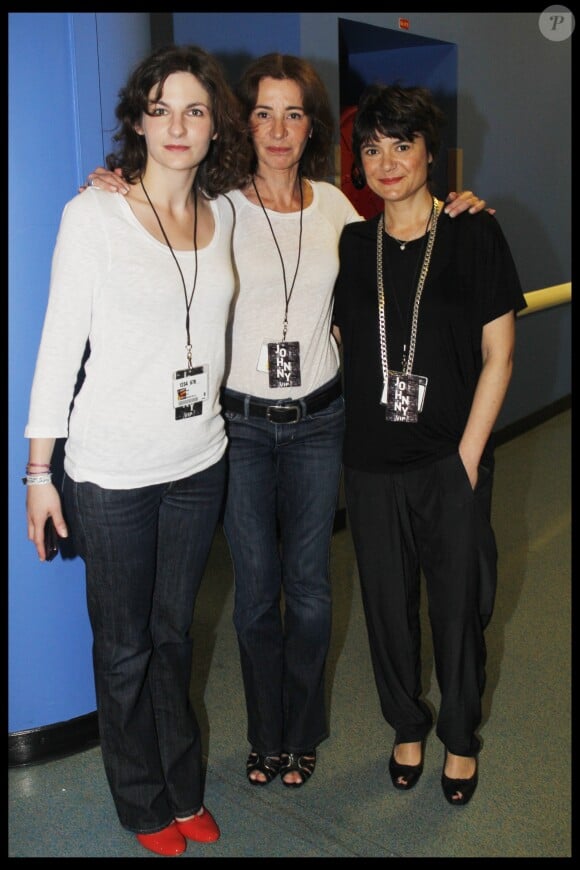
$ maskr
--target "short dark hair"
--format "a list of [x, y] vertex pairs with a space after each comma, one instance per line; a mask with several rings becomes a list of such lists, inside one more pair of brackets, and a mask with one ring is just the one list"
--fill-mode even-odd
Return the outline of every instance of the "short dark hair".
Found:
[[[319, 75], [311, 63], [297, 56], [275, 52], [260, 56], [245, 69], [235, 91], [240, 102], [243, 120], [248, 124], [250, 116], [256, 105], [260, 80], [269, 77], [280, 80], [288, 79], [296, 82], [301, 90], [305, 114], [312, 120], [312, 135], [307, 144], [300, 162], [300, 172], [306, 177], [316, 180], [327, 178], [333, 173], [333, 138], [334, 122], [327, 90]], [[252, 164], [252, 173], [256, 168], [256, 158], [255, 153]], [[251, 132], [248, 126], [247, 133], [251, 140]]]
[[[441, 146], [441, 130], [446, 121], [445, 115], [433, 100], [432, 94], [427, 88], [415, 86], [406, 88], [400, 85], [371, 84], [365, 89], [360, 98], [354, 119], [352, 133], [353, 173], [353, 181], [359, 189], [364, 186], [364, 171], [362, 166], [361, 151], [368, 144], [376, 140], [378, 135], [410, 142], [419, 134], [423, 136], [427, 150], [435, 163]], [[430, 179], [432, 167], [429, 167], [428, 179]]]
[[187, 72], [195, 76], [207, 91], [211, 101], [210, 110], [217, 138], [211, 141], [208, 153], [200, 165], [196, 175], [195, 186], [210, 198], [238, 187], [247, 174], [252, 151], [245, 145], [244, 126], [241, 120], [238, 104], [218, 60], [200, 47], [189, 45], [180, 46], [171, 44], [155, 50], [136, 66], [125, 85], [120, 91], [115, 113], [118, 121], [117, 131], [113, 138], [120, 146], [107, 157], [107, 168], [121, 167], [126, 181], [133, 181], [141, 176], [146, 166], [147, 150], [145, 139], [134, 130], [148, 109], [150, 90], [157, 85], [157, 97], [161, 95], [165, 81], [174, 72]]

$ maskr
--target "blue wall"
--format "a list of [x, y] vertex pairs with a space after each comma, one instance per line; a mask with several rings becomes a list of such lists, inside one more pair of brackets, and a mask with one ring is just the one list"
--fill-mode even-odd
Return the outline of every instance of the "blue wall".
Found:
[[260, 13], [256, 12], [234, 13], [215, 12], [211, 13], [175, 12], [173, 16], [174, 40], [179, 43], [191, 43], [199, 45], [211, 52], [233, 57], [237, 55], [245, 56], [250, 59], [272, 51], [279, 51], [292, 54], [300, 54], [300, 13]]
[[241, 72], [248, 62], [261, 55], [274, 51], [300, 55], [300, 13], [203, 13], [180, 13], [173, 13], [174, 40], [178, 43], [191, 43], [199, 45], [215, 54], [219, 58], [232, 85], [236, 83]]
[[13, 13], [9, 14], [9, 549], [9, 730], [11, 734], [74, 719], [95, 711], [90, 632], [85, 601], [84, 567], [79, 557], [58, 558], [42, 565], [27, 538], [24, 489], [21, 482], [28, 455], [28, 445], [23, 435], [28, 412], [28, 401], [47, 298], [52, 253], [63, 206], [76, 192], [89, 170], [102, 163], [109, 149], [117, 92], [133, 62], [150, 49], [149, 14]]

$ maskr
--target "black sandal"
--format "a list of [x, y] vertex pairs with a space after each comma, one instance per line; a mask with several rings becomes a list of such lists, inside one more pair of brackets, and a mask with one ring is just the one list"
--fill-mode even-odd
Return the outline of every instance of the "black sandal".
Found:
[[[287, 753], [282, 753], [281, 757], [280, 772], [281, 779], [284, 786], [294, 788], [298, 788], [305, 784], [314, 772], [316, 761], [316, 750], [311, 750], [303, 754]], [[283, 777], [290, 772], [298, 772], [301, 778], [300, 782], [287, 782]]]
[[[252, 750], [248, 757], [246, 771], [248, 780], [251, 785], [262, 786], [269, 784], [278, 774], [280, 769], [281, 760], [279, 756], [264, 756]], [[266, 778], [265, 780], [251, 779], [250, 774], [257, 771], [262, 773]]]
[[462, 806], [466, 805], [471, 799], [478, 785], [478, 761], [476, 756], [475, 760], [476, 764], [474, 774], [468, 779], [454, 779], [447, 776], [443, 770], [441, 777], [441, 783], [444, 795], [447, 800], [451, 805]]
[[415, 786], [423, 773], [425, 744], [421, 740], [421, 759], [419, 763], [415, 765], [402, 764], [397, 762], [395, 758], [395, 749], [397, 744], [395, 741], [389, 762], [389, 771], [393, 786], [400, 790], [409, 790]]

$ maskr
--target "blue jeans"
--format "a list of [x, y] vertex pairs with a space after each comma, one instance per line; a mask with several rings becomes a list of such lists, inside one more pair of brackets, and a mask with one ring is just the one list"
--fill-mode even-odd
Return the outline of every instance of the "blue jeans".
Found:
[[235, 577], [234, 623], [238, 638], [247, 709], [249, 743], [259, 754], [276, 755], [283, 751], [299, 753], [315, 747], [328, 733], [324, 693], [324, 673], [331, 632], [331, 592], [329, 576], [329, 553], [340, 481], [344, 420], [344, 401], [341, 395], [326, 408], [293, 423], [278, 424], [232, 412], [224, 412], [229, 439], [227, 496], [224, 517], [224, 529], [232, 557]]
[[108, 490], [91, 483], [76, 483], [66, 475], [63, 485], [64, 510], [76, 549], [85, 562], [88, 610], [93, 633], [93, 658], [101, 748], [108, 781], [121, 824], [133, 833], [151, 833], [164, 828], [177, 816], [186, 817], [199, 811], [203, 801], [201, 740], [198, 723], [189, 698], [192, 653], [191, 628], [194, 605], [208, 557], [223, 499], [226, 463], [224, 458], [207, 470], [178, 481], [128, 490]]

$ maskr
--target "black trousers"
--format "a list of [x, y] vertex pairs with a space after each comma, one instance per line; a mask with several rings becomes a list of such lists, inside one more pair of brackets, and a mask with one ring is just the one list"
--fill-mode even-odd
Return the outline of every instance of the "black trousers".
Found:
[[476, 733], [481, 721], [481, 697], [484, 689], [486, 653], [484, 630], [492, 614], [497, 578], [497, 549], [490, 521], [493, 468], [480, 466], [478, 483], [473, 491], [458, 452], [423, 468], [393, 473], [371, 473], [345, 468], [345, 497], [357, 560], [374, 674], [383, 715], [396, 733], [396, 742], [412, 742], [424, 739], [433, 725], [432, 713], [422, 698], [420, 600], [421, 571], [425, 577], [436, 674], [441, 696], [436, 733], [447, 749], [456, 755], [475, 756], [481, 745]]

